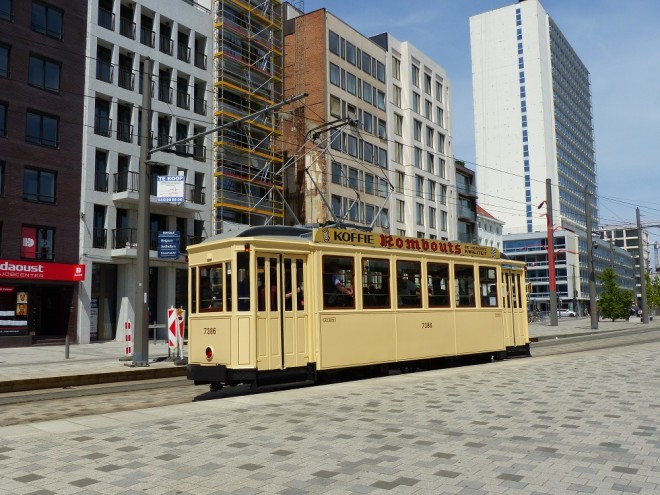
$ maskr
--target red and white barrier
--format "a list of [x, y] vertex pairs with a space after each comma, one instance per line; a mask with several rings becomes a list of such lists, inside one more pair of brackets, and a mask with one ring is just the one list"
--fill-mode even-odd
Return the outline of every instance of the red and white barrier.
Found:
[[177, 341], [178, 327], [176, 317], [177, 310], [173, 307], [168, 309], [168, 330], [170, 355], [173, 356], [177, 347]]
[[129, 357], [132, 356], [132, 325], [130, 320], [125, 322], [124, 327], [125, 352], [125, 356]]

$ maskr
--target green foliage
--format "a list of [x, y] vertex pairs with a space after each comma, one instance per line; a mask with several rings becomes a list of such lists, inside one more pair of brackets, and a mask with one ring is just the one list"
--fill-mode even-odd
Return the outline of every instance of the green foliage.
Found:
[[631, 301], [633, 296], [632, 291], [621, 289], [616, 282], [616, 275], [613, 269], [608, 267], [598, 277], [602, 284], [603, 289], [600, 295], [599, 308], [601, 317], [615, 320], [620, 318], [625, 319], [629, 319], [629, 310]]
[[653, 315], [656, 308], [660, 307], [660, 278], [656, 275], [652, 280], [648, 273], [645, 273], [646, 286], [647, 302], [649, 314]]

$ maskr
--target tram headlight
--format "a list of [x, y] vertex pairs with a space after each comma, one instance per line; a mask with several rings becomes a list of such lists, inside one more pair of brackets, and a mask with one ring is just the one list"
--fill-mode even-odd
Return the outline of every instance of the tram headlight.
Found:
[[210, 361], [213, 357], [214, 351], [213, 353], [213, 348], [209, 346], [210, 347], [206, 347], [205, 352], [206, 359]]

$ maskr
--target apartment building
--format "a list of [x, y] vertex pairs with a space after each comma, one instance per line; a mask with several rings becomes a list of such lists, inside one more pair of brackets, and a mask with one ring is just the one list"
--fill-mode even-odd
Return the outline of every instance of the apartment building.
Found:
[[284, 127], [284, 145], [287, 161], [285, 188], [292, 222], [307, 223], [338, 223], [372, 227], [377, 231], [390, 231], [390, 202], [393, 188], [388, 173], [388, 134], [386, 92], [386, 50], [323, 8], [306, 14], [289, 7], [285, 25], [285, 95], [308, 93], [302, 105], [297, 105]]
[[455, 174], [451, 134], [450, 87], [446, 72], [441, 66], [409, 42], [401, 42], [387, 32], [370, 38], [386, 50], [387, 118], [387, 136], [389, 156], [388, 177], [394, 188], [389, 204], [391, 215], [391, 231], [397, 235], [438, 239], [457, 239], [457, 225], [455, 221], [457, 208], [455, 189]]
[[77, 303], [80, 286], [91, 277], [79, 260], [80, 193], [82, 153], [81, 142], [84, 131], [83, 109], [85, 102], [85, 44], [87, 2], [52, 1], [0, 0], [0, 347], [25, 345], [76, 336]]
[[[211, 205], [212, 199], [211, 136], [203, 136], [152, 154], [147, 166], [149, 191], [140, 191], [140, 145], [143, 134], [150, 148], [165, 146], [207, 131], [213, 127], [212, 102], [213, 89], [210, 60], [213, 31], [210, 1], [172, 0], [91, 0], [86, 18], [87, 43], [85, 56], [78, 68], [80, 74], [85, 74], [83, 124], [81, 137], [83, 173], [80, 197], [82, 206], [76, 208], [81, 256], [87, 275], [80, 287], [78, 306], [78, 343], [113, 338], [125, 319], [133, 319], [133, 299], [135, 294], [138, 210], [138, 195], [150, 194], [149, 298], [149, 323], [164, 324], [167, 320], [167, 308], [187, 306], [187, 267], [185, 261], [185, 247], [211, 235]], [[159, 177], [183, 177], [182, 196], [166, 203], [157, 195]], [[149, 129], [141, 129], [143, 69], [151, 76]], [[169, 233], [179, 246], [178, 252], [164, 254], [158, 250], [159, 233]]]

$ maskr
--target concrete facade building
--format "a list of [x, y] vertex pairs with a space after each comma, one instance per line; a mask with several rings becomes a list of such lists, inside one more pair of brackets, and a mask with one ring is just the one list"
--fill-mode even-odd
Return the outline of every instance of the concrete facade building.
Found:
[[[88, 3], [86, 61], [80, 66], [86, 73], [85, 87], [84, 124], [82, 135], [83, 167], [81, 206], [77, 209], [82, 262], [86, 268], [87, 277], [81, 287], [78, 305], [78, 343], [113, 338], [125, 319], [133, 319], [133, 300], [135, 296], [138, 199], [140, 194], [150, 194], [149, 323], [165, 324], [167, 320], [167, 308], [187, 306], [187, 271], [184, 252], [187, 245], [199, 242], [211, 234], [211, 184], [210, 137], [202, 137], [164, 152], [154, 152], [149, 163], [150, 191], [139, 191], [140, 165], [140, 138], [146, 132], [150, 148], [163, 146], [209, 130], [214, 125], [210, 104], [212, 85], [209, 65], [212, 35], [210, 0], [204, 3], [181, 0], [95, 0]], [[158, 176], [184, 176], [182, 202], [158, 202]], [[142, 101], [142, 68], [153, 65], [152, 98], [148, 129], [142, 130], [140, 120]], [[179, 237], [178, 259], [158, 257], [158, 232], [177, 232]]]
[[363, 35], [324, 9], [304, 14], [290, 8], [285, 27], [285, 95], [307, 93], [302, 106], [297, 106], [284, 128], [286, 157], [290, 164], [285, 181], [287, 199], [296, 218], [289, 220], [303, 223], [337, 222], [372, 227], [377, 231], [390, 231], [389, 203], [392, 191], [388, 170], [386, 51], [378, 44]]
[[495, 247], [501, 251], [503, 248], [503, 238], [502, 231], [504, 223], [496, 218], [480, 206], [477, 204], [477, 220], [478, 244], [482, 245]]
[[388, 177], [395, 190], [390, 200], [391, 222], [391, 232], [398, 235], [436, 239], [457, 239], [457, 227], [455, 222], [457, 209], [451, 125], [451, 101], [450, 84], [446, 72], [439, 64], [408, 42], [401, 42], [387, 32], [370, 38], [386, 50], [387, 118], [387, 135], [389, 143], [389, 162]]
[[[536, 213], [537, 206], [546, 199], [546, 179], [551, 179], [555, 222], [569, 228], [578, 227], [585, 228], [585, 185], [592, 197], [597, 197], [597, 191], [590, 81], [589, 72], [551, 17], [545, 11], [538, 0], [529, 0], [470, 17], [472, 57], [476, 158], [482, 205], [505, 222], [505, 233], [545, 231], [545, 220]], [[591, 202], [592, 231], [598, 226], [598, 211], [596, 201]]]
[[84, 131], [83, 109], [85, 102], [85, 56], [87, 3], [56, 0], [45, 2], [14, 1], [0, 1], [0, 347], [26, 345], [69, 337], [75, 339], [78, 313], [77, 300], [82, 278], [89, 279], [80, 263], [78, 230], [81, 221], [80, 198], [82, 150], [80, 145]]

